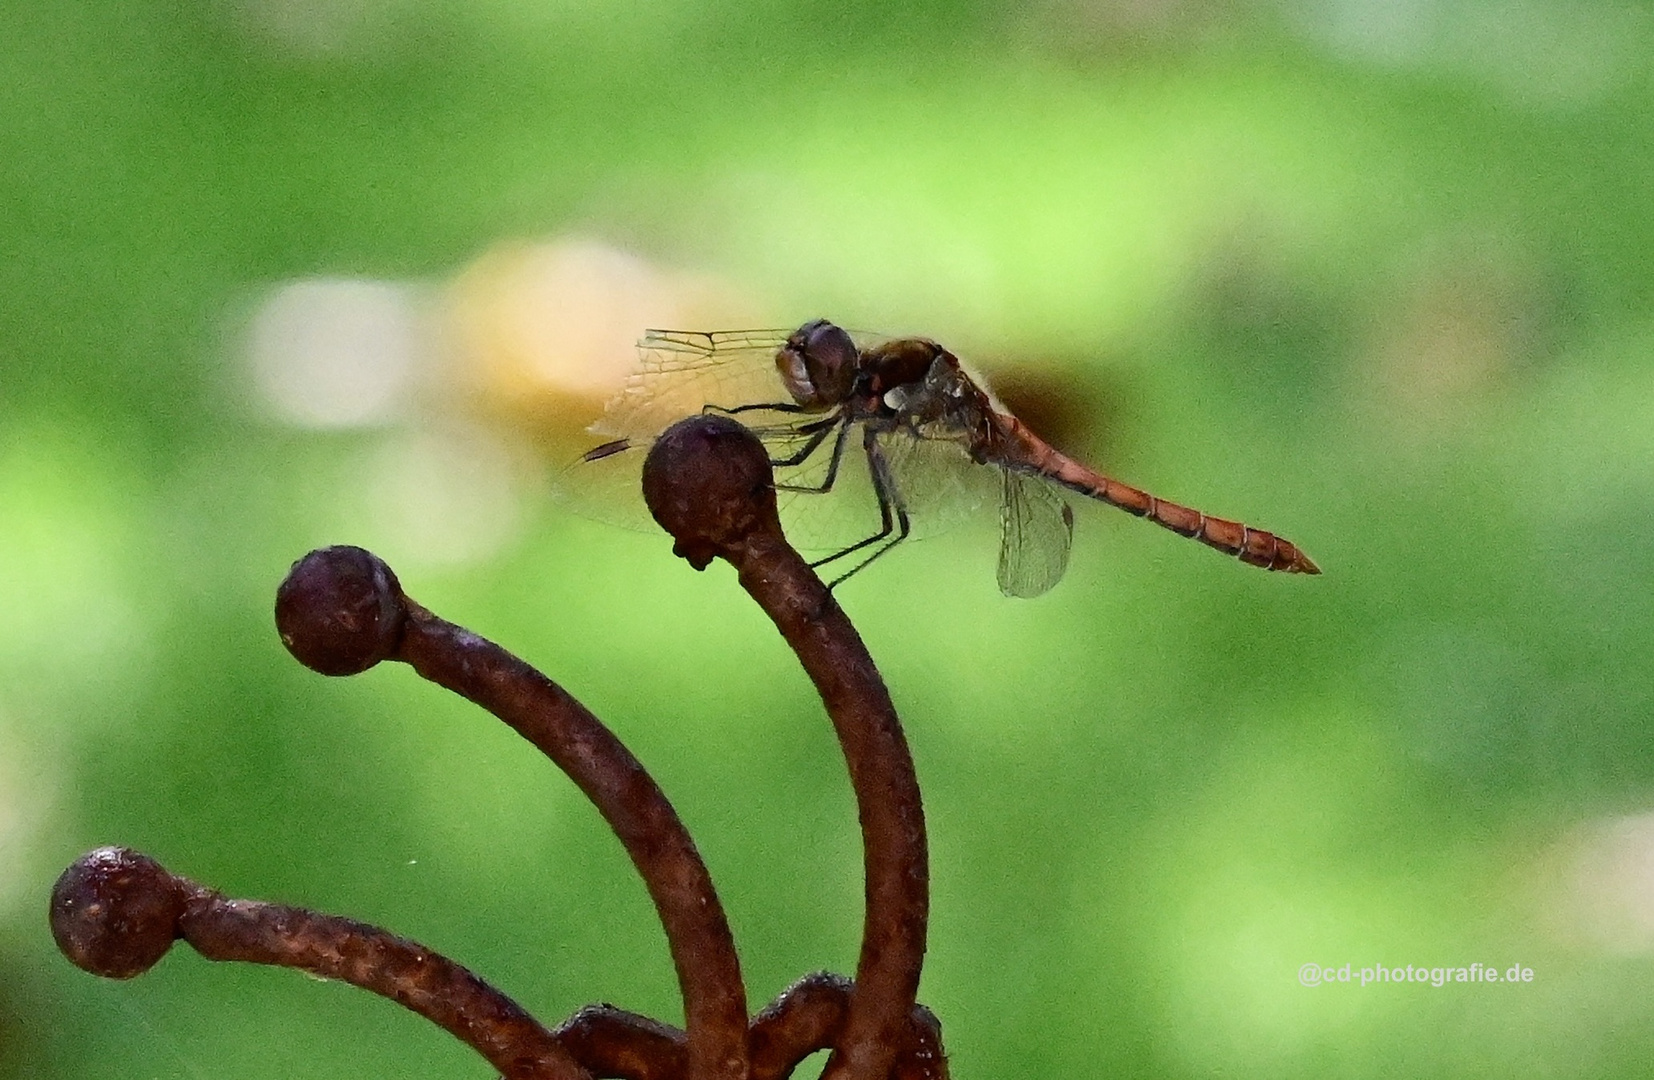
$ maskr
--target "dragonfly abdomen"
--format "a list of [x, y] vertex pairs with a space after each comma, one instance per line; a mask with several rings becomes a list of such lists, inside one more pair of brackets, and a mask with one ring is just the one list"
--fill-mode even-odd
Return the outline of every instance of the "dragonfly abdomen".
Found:
[[1008, 456], [1016, 459], [1006, 464], [1033, 470], [1077, 493], [1102, 501], [1240, 559], [1244, 562], [1270, 570], [1293, 573], [1320, 574], [1320, 568], [1289, 540], [1237, 521], [1210, 516], [1198, 510], [1162, 499], [1090, 469], [1048, 445], [1014, 417], [999, 414], [1001, 432], [1008, 437]]

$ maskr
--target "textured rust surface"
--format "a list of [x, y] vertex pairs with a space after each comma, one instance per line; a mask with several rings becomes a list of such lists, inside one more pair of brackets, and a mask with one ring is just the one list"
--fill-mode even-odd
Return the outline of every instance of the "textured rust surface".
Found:
[[[54, 932], [65, 922], [72, 945], [63, 945], [66, 955], [124, 956], [136, 952], [148, 957], [160, 944], [182, 939], [208, 960], [247, 962], [296, 968], [321, 977], [344, 981], [388, 998], [429, 1019], [474, 1048], [509, 1080], [589, 1080], [590, 1075], [549, 1032], [512, 1001], [463, 967], [422, 946], [366, 924], [293, 907], [248, 900], [232, 900], [167, 871], [147, 856], [121, 848], [104, 848], [88, 853], [66, 870], [53, 894], [52, 917]], [[116, 963], [112, 970], [87, 969], [113, 978], [135, 973]]]
[[861, 639], [824, 584], [785, 539], [776, 515], [773, 489], [754, 486], [750, 478], [760, 462], [767, 468], [768, 458], [757, 439], [726, 417], [700, 416], [675, 424], [652, 449], [646, 469], [655, 487], [668, 492], [692, 485], [699, 496], [680, 513], [657, 514], [687, 559], [711, 552], [733, 564], [743, 586], [775, 624], [819, 691], [843, 750], [857, 803], [864, 845], [866, 911], [862, 946], [843, 1028], [823, 1076], [827, 1080], [885, 1080], [906, 1040], [925, 950], [928, 912], [928, 859], [921, 797], [910, 752], [886, 688]]

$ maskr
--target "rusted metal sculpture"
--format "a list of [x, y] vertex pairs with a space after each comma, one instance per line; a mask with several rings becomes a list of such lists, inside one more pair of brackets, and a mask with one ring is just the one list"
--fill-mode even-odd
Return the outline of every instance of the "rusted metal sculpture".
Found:
[[293, 656], [320, 673], [343, 677], [392, 659], [492, 712], [548, 756], [586, 793], [626, 847], [662, 919], [684, 1000], [685, 1031], [609, 1006], [589, 1006], [552, 1030], [459, 964], [382, 929], [294, 907], [233, 899], [170, 873], [145, 855], [120, 848], [99, 848], [71, 864], [52, 891], [49, 920], [60, 948], [75, 965], [106, 978], [131, 978], [150, 968], [180, 938], [206, 957], [295, 967], [372, 990], [428, 1018], [473, 1047], [509, 1080], [782, 1080], [813, 1051], [832, 1050], [823, 1076], [836, 1080], [946, 1080], [947, 1070], [937, 1018], [915, 1000], [926, 941], [928, 869], [923, 811], [913, 763], [887, 691], [861, 640], [830, 593], [781, 533], [768, 457], [762, 444], [733, 419], [708, 414], [682, 421], [655, 442], [644, 469], [645, 496], [657, 521], [675, 538], [674, 551], [700, 570], [718, 557], [734, 565], [742, 585], [770, 616], [818, 688], [845, 753], [864, 835], [866, 886], [864, 937], [855, 980], [823, 973], [806, 976], [750, 1019], [733, 937], [706, 868], [678, 815], [641, 764], [600, 721], [555, 683], [496, 644], [441, 619], [405, 596], [391, 568], [359, 547], [315, 550], [295, 564], [278, 591], [275, 621]]

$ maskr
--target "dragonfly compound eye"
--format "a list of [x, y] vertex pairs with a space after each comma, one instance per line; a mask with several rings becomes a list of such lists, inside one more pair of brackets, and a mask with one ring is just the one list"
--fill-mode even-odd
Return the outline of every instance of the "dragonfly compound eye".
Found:
[[855, 344], [845, 330], [825, 320], [814, 320], [795, 331], [777, 353], [776, 365], [789, 392], [798, 404], [810, 409], [828, 409], [843, 402], [851, 394], [857, 372], [859, 356]]

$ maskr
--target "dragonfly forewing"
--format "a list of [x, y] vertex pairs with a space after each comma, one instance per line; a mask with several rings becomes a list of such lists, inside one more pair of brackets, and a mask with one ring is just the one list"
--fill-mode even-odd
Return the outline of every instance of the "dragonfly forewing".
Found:
[[652, 330], [639, 342], [640, 364], [606, 406], [604, 414], [590, 430], [599, 435], [640, 440], [653, 439], [678, 420], [710, 408], [729, 410], [757, 404], [786, 403], [789, 397], [775, 367], [775, 353], [788, 332], [778, 330], [694, 332]]

